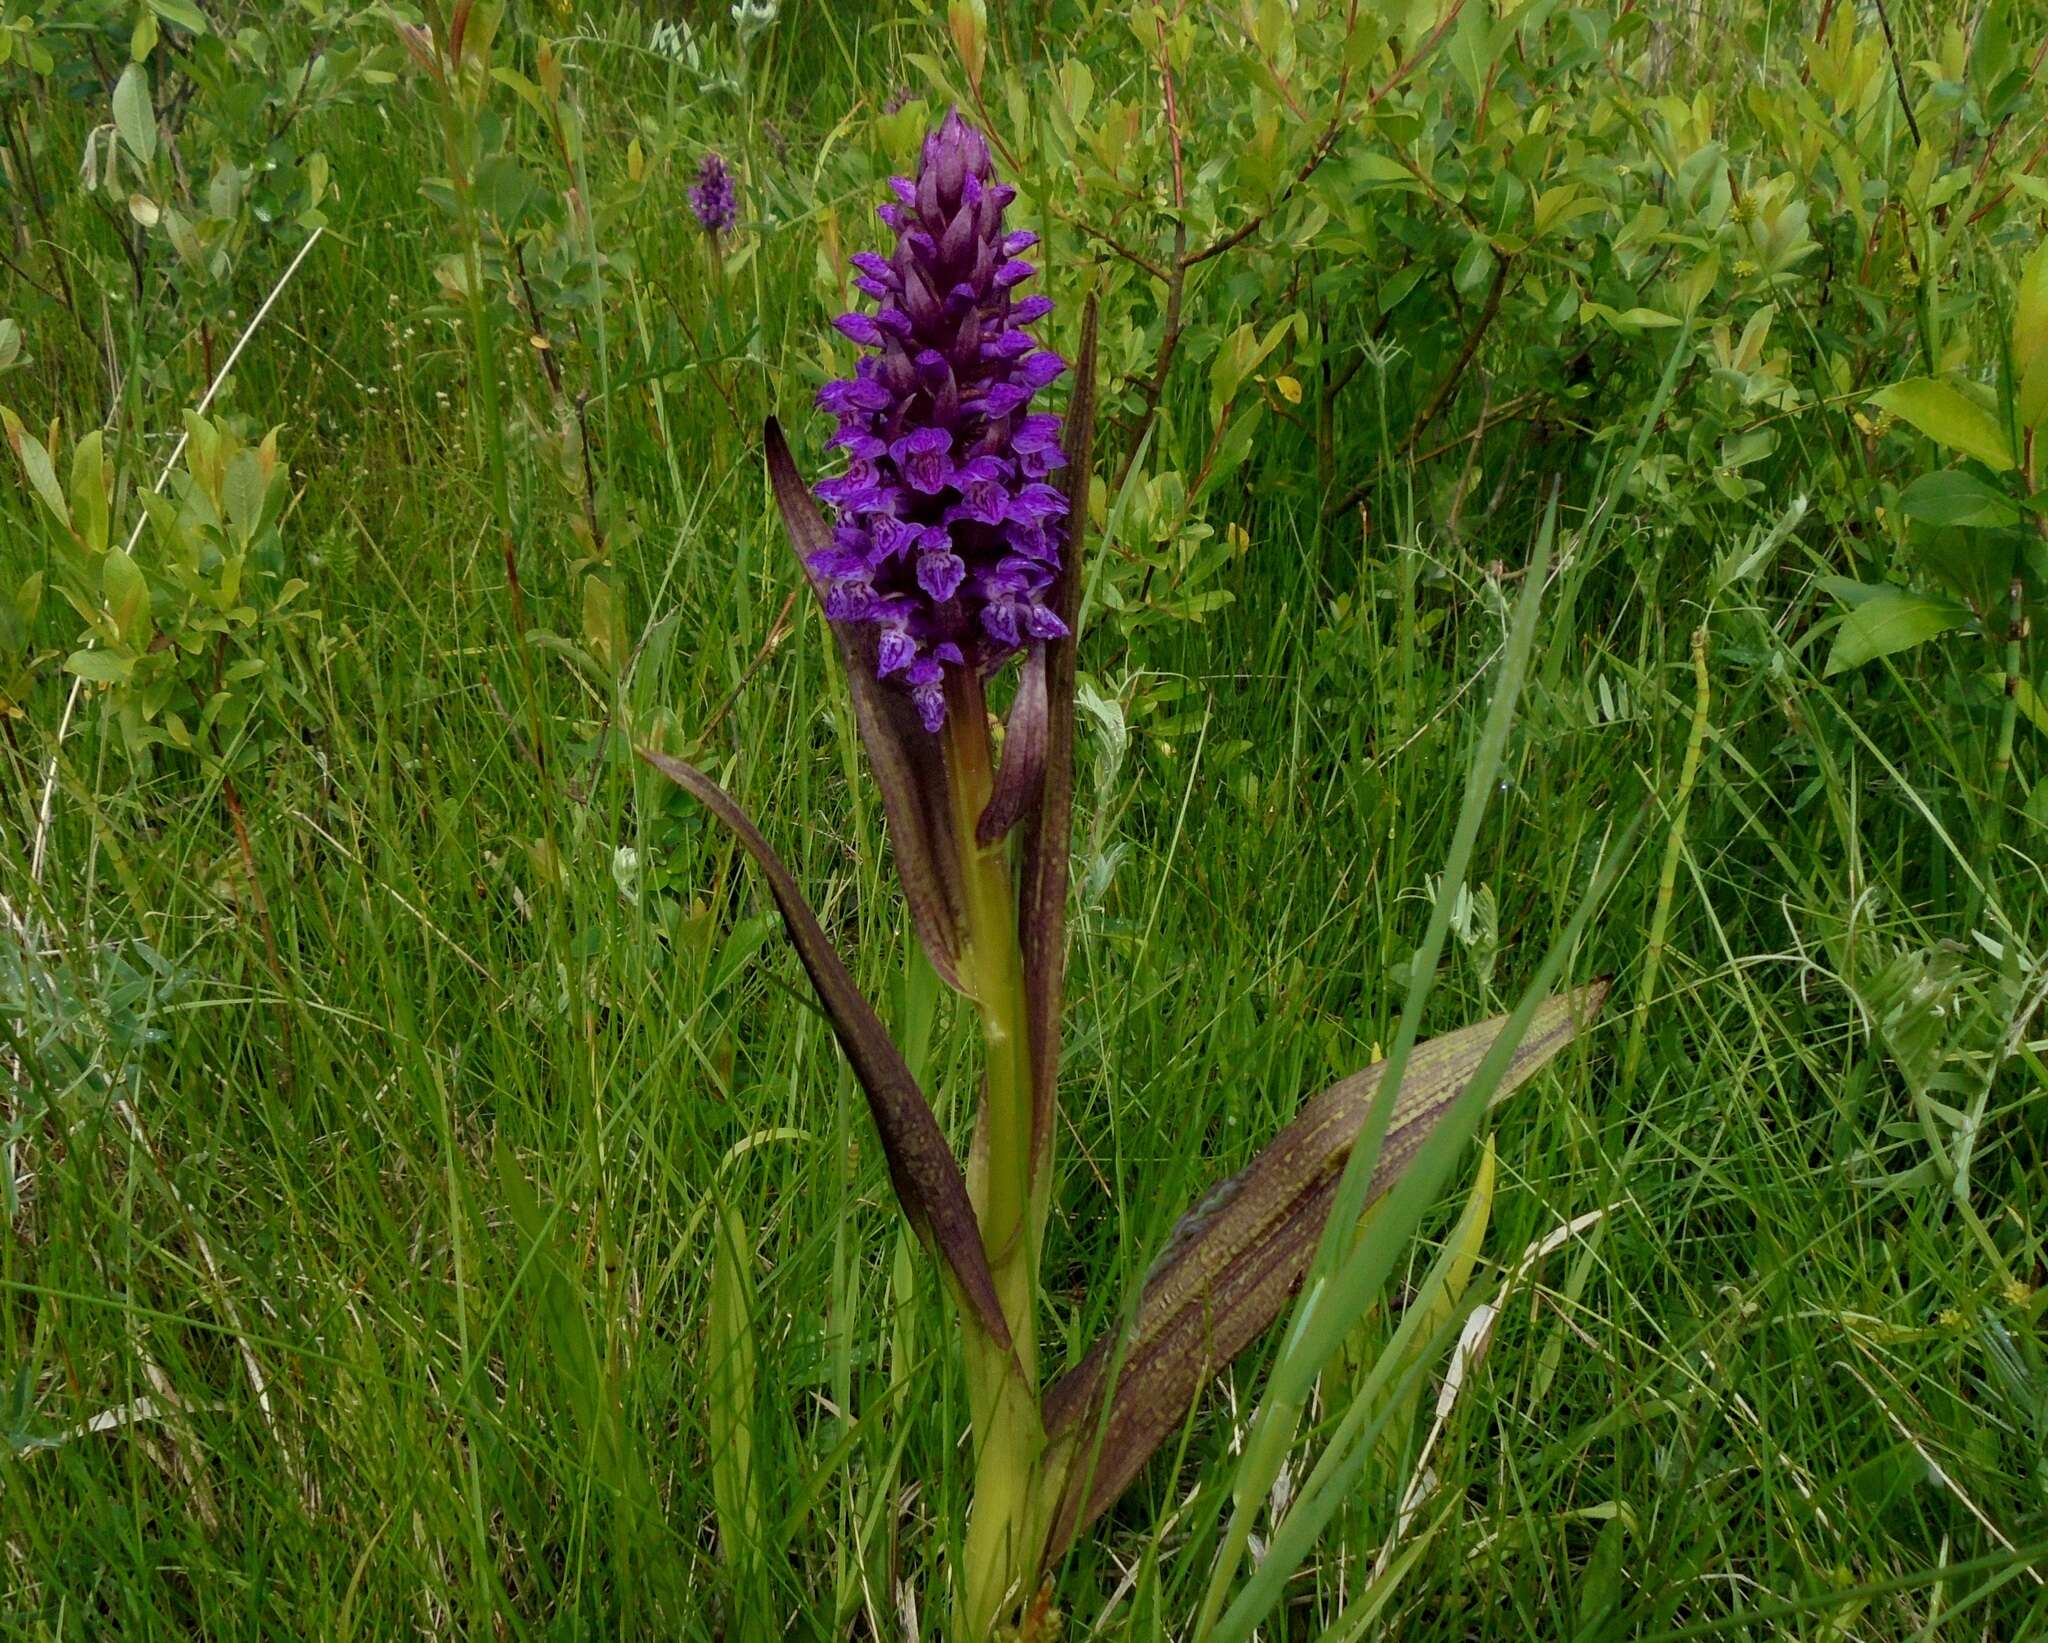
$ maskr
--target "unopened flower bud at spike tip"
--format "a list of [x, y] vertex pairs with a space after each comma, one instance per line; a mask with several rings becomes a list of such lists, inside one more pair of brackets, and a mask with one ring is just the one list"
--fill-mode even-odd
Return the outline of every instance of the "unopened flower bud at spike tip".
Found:
[[1035, 396], [1067, 368], [1065, 360], [1038, 346], [1026, 328], [1052, 309], [1048, 298], [1016, 294], [1037, 270], [1021, 257], [1037, 237], [1003, 225], [1014, 190], [997, 180], [987, 140], [954, 110], [925, 141], [916, 178], [894, 178], [877, 214], [897, 235], [892, 254], [856, 253], [857, 285], [878, 307], [841, 316], [836, 328], [864, 350], [852, 376], [826, 385], [817, 403], [839, 419], [832, 445], [848, 453], [847, 472], [817, 487], [840, 518], [834, 547], [810, 560], [835, 618], [878, 626], [878, 673], [909, 695], [929, 731], [944, 723], [944, 669], [970, 665], [986, 675], [1021, 647], [1067, 633], [1048, 601], [1066, 539], [1065, 504], [1044, 478], [1063, 463], [1059, 417], [1028, 409]]
[[688, 199], [694, 215], [705, 230], [713, 234], [729, 231], [738, 220], [738, 204], [735, 186], [728, 165], [717, 152], [708, 152], [702, 160], [695, 185], [689, 190]]

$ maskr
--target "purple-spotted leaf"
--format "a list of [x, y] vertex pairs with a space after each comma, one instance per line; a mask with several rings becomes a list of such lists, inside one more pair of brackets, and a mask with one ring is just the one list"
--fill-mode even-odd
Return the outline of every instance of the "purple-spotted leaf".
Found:
[[715, 781], [685, 762], [644, 748], [638, 756], [705, 805], [742, 845], [766, 877], [792, 941], [866, 1095], [900, 1203], [919, 1236], [932, 1246], [951, 1276], [958, 1299], [999, 1346], [1008, 1349], [1011, 1340], [992, 1279], [987, 1255], [959, 1167], [919, 1086], [876, 1013], [859, 990], [790, 873], [743, 810]]
[[1067, 632], [1045, 646], [1046, 708], [1044, 767], [1039, 804], [1024, 817], [1019, 919], [1028, 1022], [1033, 1098], [1033, 1166], [1038, 1181], [1046, 1180], [1059, 1065], [1066, 957], [1065, 920], [1070, 871], [1074, 725], [1079, 612], [1088, 524], [1096, 393], [1097, 303], [1092, 293], [1084, 306], [1065, 426], [1069, 538], [1049, 600]]
[[[1203, 1385], [1263, 1332], [1280, 1312], [1312, 1261], [1343, 1169], [1381, 1081], [1385, 1063], [1376, 1063], [1318, 1095], [1244, 1170], [1212, 1191], [1178, 1223], [1144, 1284], [1134, 1319], [1098, 1340], [1077, 1364], [1049, 1388], [1042, 1404], [1048, 1438], [1069, 1443], [1069, 1462], [1047, 1552], [1048, 1563], [1117, 1498], [1162, 1441], [1180, 1429]], [[1502, 1016], [1437, 1038], [1414, 1049], [1390, 1119], [1369, 1192], [1369, 1202], [1392, 1186], [1473, 1076], [1507, 1019]], [[1496, 1101], [1521, 1085], [1564, 1048], [1599, 1008], [1609, 988], [1604, 980], [1549, 1000], [1537, 1009], [1495, 1092]]]
[[1001, 763], [989, 800], [976, 824], [977, 842], [985, 848], [997, 844], [1040, 799], [1045, 769], [1048, 722], [1047, 674], [1044, 644], [1034, 644], [1028, 653], [1006, 724]]
[[[830, 622], [855, 710], [856, 723], [881, 797], [893, 855], [915, 931], [941, 977], [958, 990], [958, 959], [964, 945], [963, 903], [947, 776], [939, 739], [923, 729], [907, 696], [878, 679], [876, 665], [877, 629], [869, 624]], [[764, 427], [766, 461], [774, 495], [801, 569], [816, 592], [819, 582], [808, 561], [832, 545], [831, 533], [799, 471], [777, 421], [770, 417]]]

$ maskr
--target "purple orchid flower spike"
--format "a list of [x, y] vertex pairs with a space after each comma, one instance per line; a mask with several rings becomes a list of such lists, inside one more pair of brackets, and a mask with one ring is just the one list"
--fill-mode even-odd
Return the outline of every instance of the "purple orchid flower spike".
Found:
[[839, 516], [831, 547], [808, 558], [834, 620], [875, 628], [877, 673], [910, 698], [927, 733], [940, 733], [949, 710], [948, 676], [969, 668], [985, 678], [1016, 652], [1068, 636], [1053, 593], [1067, 536], [1068, 497], [1045, 480], [1065, 463], [1058, 417], [1029, 411], [1033, 397], [1067, 369], [1065, 359], [1037, 345], [1027, 328], [1051, 310], [1051, 299], [1017, 294], [1037, 269], [1021, 258], [1037, 236], [1004, 227], [1014, 189], [996, 180], [987, 141], [955, 111], [927, 138], [917, 178], [895, 178], [879, 215], [897, 236], [893, 254], [856, 254], [856, 286], [879, 306], [842, 315], [836, 327], [865, 350], [851, 377], [827, 384], [817, 402], [839, 422], [831, 444], [847, 453], [847, 470], [817, 487]]
[[738, 219], [738, 199], [732, 175], [723, 157], [715, 152], [708, 152], [702, 160], [695, 185], [688, 192], [688, 202], [701, 227], [714, 236], [730, 231]]
[[[1068, 369], [1060, 354], [1038, 347], [1028, 328], [1052, 310], [1050, 298], [1016, 293], [1036, 270], [1020, 258], [1035, 237], [1004, 226], [1015, 191], [995, 178], [987, 141], [954, 111], [926, 141], [917, 178], [895, 178], [881, 216], [897, 237], [893, 254], [858, 253], [855, 285], [878, 305], [835, 322], [864, 351], [851, 377], [828, 384], [817, 398], [838, 423], [828, 444], [845, 455], [845, 471], [815, 487], [837, 518], [828, 526], [804, 486], [777, 424], [765, 431], [770, 474], [789, 534], [838, 639], [916, 932], [941, 975], [956, 988], [967, 933], [959, 865], [963, 839], [942, 742], [950, 712], [981, 713], [981, 683], [1021, 652], [1024, 662], [991, 792], [970, 820], [973, 842], [987, 849], [1026, 822], [1024, 874], [1037, 917], [1024, 919], [1025, 970], [1046, 1045], [1057, 1044], [1069, 825], [1073, 679], [1072, 630], [1078, 604], [1070, 518], [1077, 507], [1067, 449], [1092, 437], [1092, 368], [1079, 375], [1066, 418], [1033, 408], [1034, 397]], [[1042, 1142], [1049, 1135], [1051, 1064], [1039, 1071]], [[1093, 302], [1083, 319], [1084, 367], [1093, 367]]]

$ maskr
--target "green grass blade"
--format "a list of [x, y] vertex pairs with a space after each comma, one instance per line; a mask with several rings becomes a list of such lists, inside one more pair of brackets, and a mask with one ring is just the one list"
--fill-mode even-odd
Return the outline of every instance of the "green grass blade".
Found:
[[711, 1291], [707, 1310], [708, 1362], [705, 1390], [711, 1476], [720, 1548], [736, 1596], [751, 1597], [759, 1587], [764, 1513], [761, 1491], [761, 1476], [754, 1451], [754, 1392], [758, 1373], [754, 1291], [751, 1276], [752, 1248], [739, 1210], [726, 1204], [713, 1218], [714, 1242]]
[[[1634, 850], [1643, 823], [1640, 813], [1603, 857], [1601, 865], [1567, 926], [1552, 945], [1520, 1003], [1503, 1024], [1453, 1109], [1425, 1140], [1410, 1170], [1396, 1183], [1374, 1221], [1374, 1237], [1363, 1241], [1330, 1282], [1331, 1300], [1298, 1329], [1291, 1345], [1301, 1355], [1320, 1354], [1317, 1363], [1326, 1362], [1368, 1297], [1378, 1292], [1435, 1196], [1470, 1131], [1511, 1069], [1533, 1023], [1547, 1017], [1556, 1000], [1547, 997], [1557, 976]], [[1287, 1581], [1344, 1500], [1385, 1420], [1385, 1411], [1355, 1438], [1340, 1429], [1270, 1543], [1262, 1563], [1208, 1637], [1232, 1643], [1246, 1637], [1281, 1596]], [[1361, 1401], [1375, 1395], [1390, 1363], [1406, 1357], [1399, 1334], [1360, 1394]]]

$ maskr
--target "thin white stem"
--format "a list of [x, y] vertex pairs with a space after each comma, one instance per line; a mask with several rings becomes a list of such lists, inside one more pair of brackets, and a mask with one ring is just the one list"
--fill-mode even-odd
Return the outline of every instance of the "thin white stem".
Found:
[[[74, 677], [52, 746], [39, 803], [37, 825], [31, 849], [30, 886], [39, 885], [44, 865], [55, 797], [61, 748], [74, 718], [84, 678]], [[209, 384], [195, 411], [203, 416], [245, 348], [309, 252], [324, 234], [324, 226], [315, 227], [253, 316]], [[182, 431], [152, 487], [152, 494], [161, 493], [188, 443], [189, 434]], [[148, 515], [139, 513], [124, 550], [133, 554]]]

